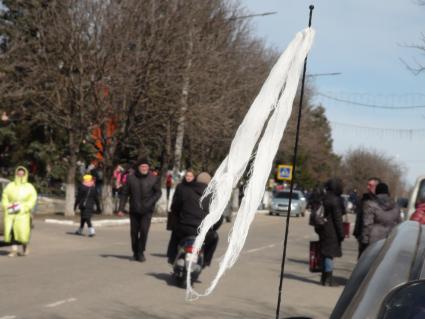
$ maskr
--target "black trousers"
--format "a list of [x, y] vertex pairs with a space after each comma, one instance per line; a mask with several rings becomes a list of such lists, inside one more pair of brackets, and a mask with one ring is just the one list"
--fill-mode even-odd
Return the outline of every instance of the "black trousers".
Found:
[[[177, 253], [177, 247], [181, 240], [189, 236], [197, 236], [197, 228], [193, 226], [178, 224], [172, 233], [170, 240], [167, 251], [167, 255], [169, 263], [173, 263], [176, 257]], [[210, 230], [207, 234], [205, 239], [204, 246], [204, 265], [209, 266], [213, 258], [214, 253], [217, 247], [219, 239], [217, 232]]]
[[130, 214], [130, 231], [132, 247], [133, 255], [136, 257], [142, 256], [145, 250], [148, 234], [151, 222], [152, 214]]
[[90, 229], [92, 226], [91, 217], [85, 217], [81, 216], [80, 221], [80, 228], [82, 229], [84, 226], [84, 224], [88, 224], [87, 225]]

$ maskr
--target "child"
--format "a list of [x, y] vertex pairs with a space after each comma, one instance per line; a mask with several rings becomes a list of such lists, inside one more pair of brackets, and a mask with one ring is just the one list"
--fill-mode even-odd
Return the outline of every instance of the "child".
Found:
[[87, 223], [88, 228], [89, 232], [89, 237], [93, 237], [95, 234], [95, 230], [92, 225], [91, 218], [94, 211], [94, 207], [96, 204], [97, 211], [100, 212], [100, 206], [97, 192], [95, 187], [95, 183], [92, 175], [87, 174], [83, 176], [83, 183], [79, 186], [75, 204], [74, 207], [74, 211], [78, 207], [80, 211], [81, 218], [80, 219], [80, 228], [74, 233], [78, 235], [82, 235], [83, 233], [84, 224]]

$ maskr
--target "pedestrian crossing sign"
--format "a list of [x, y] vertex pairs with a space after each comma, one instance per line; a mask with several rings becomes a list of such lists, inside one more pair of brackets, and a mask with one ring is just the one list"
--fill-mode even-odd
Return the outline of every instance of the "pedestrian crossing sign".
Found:
[[278, 180], [291, 181], [292, 177], [293, 166], [291, 165], [278, 165], [277, 174], [277, 178]]

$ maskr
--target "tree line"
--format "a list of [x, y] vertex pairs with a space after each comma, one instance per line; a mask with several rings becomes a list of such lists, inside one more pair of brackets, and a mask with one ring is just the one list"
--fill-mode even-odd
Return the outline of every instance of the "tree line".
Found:
[[[278, 54], [253, 35], [245, 9], [233, 1], [217, 0], [123, 0], [119, 1], [35, 0], [24, 1], [2, 0], [7, 9], [0, 16], [0, 167], [6, 170], [21, 162], [31, 167], [40, 189], [51, 187], [50, 181], [64, 182], [66, 186], [66, 214], [72, 216], [79, 162], [89, 163], [96, 160], [103, 163], [104, 183], [102, 198], [105, 213], [112, 213], [111, 191], [113, 170], [116, 164], [134, 162], [139, 156], [148, 157], [163, 177], [169, 168], [176, 172], [188, 167], [213, 172], [226, 154], [233, 136], [247, 109], [259, 90]], [[307, 187], [337, 172], [341, 160], [332, 150], [331, 130], [322, 107], [311, 104], [313, 90], [309, 86], [306, 96], [300, 155], [300, 182]], [[290, 161], [295, 125], [294, 115], [290, 120], [276, 163]]]

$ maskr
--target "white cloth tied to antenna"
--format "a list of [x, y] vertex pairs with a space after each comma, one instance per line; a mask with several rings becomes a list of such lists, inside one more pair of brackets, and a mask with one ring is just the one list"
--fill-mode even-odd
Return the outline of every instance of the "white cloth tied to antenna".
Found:
[[231, 145], [229, 153], [219, 167], [204, 194], [203, 198], [211, 193], [210, 211], [200, 226], [198, 235], [194, 244], [194, 251], [199, 251], [205, 239], [208, 230], [220, 219], [231, 196], [232, 190], [238, 183], [253, 156], [254, 149], [258, 142], [256, 154], [250, 170], [250, 177], [246, 187], [242, 201], [228, 239], [229, 243], [226, 253], [221, 259], [218, 272], [208, 289], [202, 294], [198, 293], [192, 288], [190, 275], [192, 262], [189, 263], [187, 281], [186, 300], [194, 300], [202, 296], [207, 296], [212, 292], [227, 269], [231, 268], [236, 261], [244, 245], [251, 224], [264, 194], [266, 184], [281, 140], [288, 120], [290, 116], [304, 62], [313, 42], [315, 31], [311, 28], [307, 28], [297, 34], [274, 66], [238, 129]]

